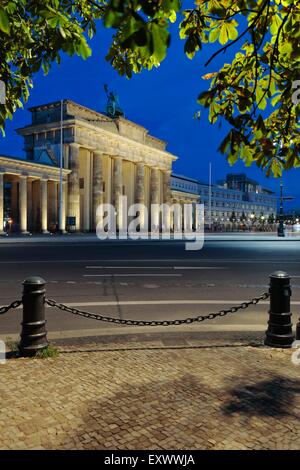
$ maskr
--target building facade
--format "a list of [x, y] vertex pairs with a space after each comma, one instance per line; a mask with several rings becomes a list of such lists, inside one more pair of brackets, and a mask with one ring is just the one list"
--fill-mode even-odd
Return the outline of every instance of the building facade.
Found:
[[250, 179], [244, 174], [228, 174], [225, 180], [212, 185], [207, 184], [194, 179], [183, 176], [173, 174], [171, 180], [171, 186], [173, 191], [188, 192], [193, 193], [204, 206], [205, 212], [205, 222], [206, 226], [218, 226], [221, 228], [228, 227], [234, 222], [243, 222], [247, 224], [252, 224], [260, 219], [266, 222], [272, 218], [276, 219], [277, 207], [277, 197], [273, 192], [261, 187], [256, 181]]
[[[60, 157], [63, 163], [63, 191], [61, 231], [94, 231], [97, 224], [97, 207], [104, 203], [112, 203], [116, 209], [118, 224], [121, 216], [120, 196], [126, 196], [129, 207], [136, 202], [149, 208], [153, 204], [172, 203], [172, 197], [170, 181], [173, 162], [178, 158], [166, 150], [166, 142], [149, 135], [147, 129], [122, 117], [114, 119], [69, 100], [65, 100], [30, 108], [32, 119], [30, 124], [16, 131], [24, 138], [26, 159], [22, 160], [10, 157], [0, 157], [0, 218], [8, 217], [17, 224], [21, 232], [40, 231], [45, 233], [58, 223], [58, 189]], [[161, 222], [159, 210], [152, 213], [148, 210], [149, 226], [159, 227]], [[5, 206], [9, 206], [10, 214], [5, 213]]]
[[[47, 233], [56, 226], [58, 218], [58, 188], [60, 180], [60, 170], [55, 166], [48, 164], [43, 164], [33, 161], [29, 162], [15, 158], [6, 156], [0, 156], [0, 234], [3, 234], [5, 228], [10, 223], [9, 231], [13, 227], [25, 234], [31, 231], [36, 231]], [[64, 168], [63, 173], [63, 188], [64, 200], [66, 200], [67, 188], [67, 179], [70, 171]], [[62, 210], [66, 210], [65, 203]], [[64, 218], [67, 213], [63, 213]]]
[[[198, 229], [201, 222], [201, 215], [197, 209], [197, 204], [201, 203], [198, 190], [198, 181], [181, 175], [171, 174], [171, 187], [172, 201], [174, 205], [179, 205], [181, 209], [180, 210], [181, 217], [179, 221], [173, 220], [174, 231], [182, 229], [185, 231], [190, 231]], [[192, 209], [191, 216], [184, 211], [191, 205]], [[175, 216], [175, 210], [174, 212], [174, 218]]]

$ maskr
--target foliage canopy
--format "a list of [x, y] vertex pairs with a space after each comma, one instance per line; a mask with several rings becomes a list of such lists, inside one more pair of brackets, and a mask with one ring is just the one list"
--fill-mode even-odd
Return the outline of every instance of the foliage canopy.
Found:
[[231, 129], [219, 147], [232, 165], [240, 157], [248, 167], [254, 162], [269, 174], [280, 176], [282, 170], [300, 166], [299, 106], [300, 100], [300, 0], [196, 0], [192, 9], [183, 4], [191, 3], [178, 0], [112, 0], [105, 2], [94, 0], [51, 0], [46, 2], [39, 0], [2, 0], [0, 8], [1, 78], [7, 85], [7, 100], [5, 105], [0, 106], [0, 126], [28, 97], [32, 77], [41, 67], [47, 73], [53, 61], [59, 62], [61, 51], [87, 58], [91, 52], [86, 40], [86, 32], [91, 39], [97, 28], [97, 20], [101, 19], [106, 27], [114, 29], [113, 41], [106, 58], [120, 74], [129, 78], [135, 73], [158, 66], [165, 59], [171, 38], [169, 30], [170, 24], [178, 21], [180, 36], [184, 42], [184, 52], [191, 59], [197, 54], [205, 54], [205, 46], [210, 43], [218, 43], [220, 48], [205, 63], [211, 67], [216, 56], [229, 50], [234, 44], [238, 44], [238, 50], [231, 62], [225, 62], [220, 69], [206, 74], [203, 78], [210, 81], [209, 88], [198, 96], [198, 103], [209, 110], [209, 119], [212, 124], [225, 120]]

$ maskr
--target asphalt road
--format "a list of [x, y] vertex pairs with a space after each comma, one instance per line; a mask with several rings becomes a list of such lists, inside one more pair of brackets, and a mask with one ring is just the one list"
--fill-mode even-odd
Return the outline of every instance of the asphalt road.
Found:
[[[300, 241], [268, 241], [248, 240], [234, 241], [226, 240], [222, 241], [208, 240], [201, 251], [186, 251], [184, 243], [168, 241], [136, 242], [103, 242], [90, 240], [84, 241], [61, 241], [37, 243], [10, 243], [0, 244], [0, 305], [5, 305], [21, 296], [22, 281], [32, 275], [42, 276], [47, 282], [47, 297], [90, 311], [122, 318], [143, 319], [174, 319], [208, 313], [249, 299], [267, 290], [269, 274], [276, 270], [286, 270], [293, 278], [293, 311], [300, 314]], [[247, 329], [266, 329], [268, 301], [248, 310], [210, 321], [208, 328]], [[78, 317], [51, 308], [47, 310], [48, 328], [50, 332], [112, 328], [110, 324]], [[18, 333], [20, 329], [21, 309], [0, 316], [0, 335]]]

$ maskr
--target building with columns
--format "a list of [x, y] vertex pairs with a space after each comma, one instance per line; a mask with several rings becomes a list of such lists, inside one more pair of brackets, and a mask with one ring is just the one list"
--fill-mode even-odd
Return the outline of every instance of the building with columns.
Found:
[[[98, 222], [96, 210], [101, 203], [111, 203], [115, 206], [118, 222], [122, 209], [119, 205], [119, 195], [126, 195], [129, 206], [134, 203], [144, 204], [148, 209], [152, 203], [171, 203], [181, 195], [172, 195], [171, 182], [172, 164], [177, 158], [166, 150], [166, 142], [148, 134], [147, 129], [122, 117], [114, 119], [69, 100], [64, 100], [30, 108], [32, 119], [29, 125], [17, 130], [18, 134], [24, 138], [24, 148], [26, 155], [24, 160], [11, 157], [0, 157], [0, 227], [3, 228], [3, 219], [10, 219], [16, 228], [23, 233], [41, 231], [46, 233], [55, 229], [86, 232], [94, 231]], [[63, 163], [63, 191], [61, 224], [58, 228], [60, 161], [61, 155]], [[149, 227], [162, 225], [159, 211], [152, 213], [152, 220], [148, 220]], [[171, 228], [175, 221], [170, 217]]]
[[[57, 224], [58, 216], [58, 187], [60, 179], [60, 171], [57, 167], [32, 161], [30, 162], [11, 157], [4, 156], [0, 156], [0, 234], [3, 234], [5, 223], [4, 219], [12, 221], [20, 232], [25, 234], [36, 231], [46, 233], [50, 230]], [[63, 208], [66, 209], [67, 187], [67, 181], [69, 170], [63, 169]]]
[[191, 200], [193, 195], [198, 198], [204, 206], [205, 224], [206, 228], [226, 230], [227, 229], [232, 229], [234, 223], [233, 216], [237, 224], [241, 223], [249, 227], [262, 222], [272, 224], [271, 220], [275, 220], [277, 211], [277, 197], [273, 192], [263, 187], [257, 182], [247, 177], [247, 174], [228, 174], [225, 180], [221, 180], [211, 186], [207, 183], [185, 176], [172, 174], [171, 179], [171, 187], [174, 201], [179, 195], [181, 203], [187, 202]]

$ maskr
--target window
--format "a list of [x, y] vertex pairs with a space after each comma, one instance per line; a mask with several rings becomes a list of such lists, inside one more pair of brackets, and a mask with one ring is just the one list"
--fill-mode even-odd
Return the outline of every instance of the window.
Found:
[[79, 187], [80, 189], [84, 189], [84, 178], [80, 178], [79, 181]]

